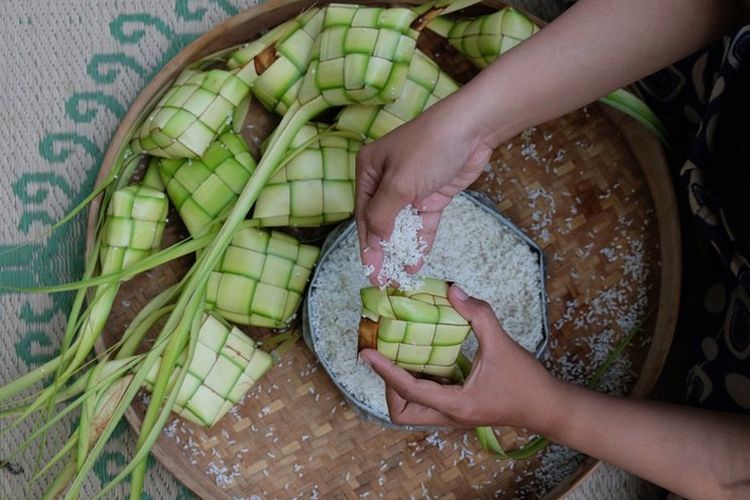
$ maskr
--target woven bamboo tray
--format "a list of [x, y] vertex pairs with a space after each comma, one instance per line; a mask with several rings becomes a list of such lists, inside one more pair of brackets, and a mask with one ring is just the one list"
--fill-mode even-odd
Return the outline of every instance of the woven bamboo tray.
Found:
[[[607, 351], [623, 334], [633, 311], [655, 310], [626, 356], [635, 378], [624, 389], [635, 397], [647, 395], [659, 374], [671, 342], [679, 301], [681, 253], [676, 204], [662, 150], [654, 138], [631, 119], [596, 104], [521, 134], [496, 151], [490, 168], [471, 189], [486, 193], [508, 217], [541, 245], [548, 262], [549, 320], [551, 331], [548, 362], [554, 371], [579, 380], [594, 368], [597, 349]], [[236, 409], [208, 431], [174, 417], [152, 452], [174, 475], [202, 498], [216, 499], [258, 496], [265, 498], [317, 497], [326, 498], [357, 498], [362, 496], [467, 498], [536, 496], [543, 484], [552, 498], [570, 492], [598, 463], [592, 459], [552, 468], [565, 473], [553, 484], [534, 474], [546, 466], [538, 459], [512, 464], [483, 453], [471, 432], [417, 433], [390, 431], [356, 418], [303, 342], [299, 342]], [[146, 87], [123, 120], [105, 157], [99, 179], [108, 171], [138, 117], [153, 104], [187, 63], [216, 51], [246, 41], [313, 4], [312, 0], [274, 0], [243, 12], [211, 30], [180, 53]], [[185, 258], [135, 278], [122, 287], [98, 351], [113, 343], [142, 305], [183, 274], [192, 261]], [[477, 71], [437, 37], [426, 31], [419, 46], [460, 82], [468, 81]], [[244, 134], [252, 148], [269, 133], [276, 120], [254, 104]], [[522, 429], [502, 429], [500, 441], [508, 450], [522, 443], [527, 434]], [[186, 232], [172, 212], [167, 231], [167, 243], [183, 237]], [[145, 407], [140, 400], [126, 414], [131, 425], [138, 430]], [[95, 215], [90, 215], [88, 242], [92, 241]], [[256, 339], [270, 332], [249, 329]], [[486, 5], [496, 9], [502, 4], [489, 0]], [[303, 235], [311, 238], [325, 235], [319, 232]]]

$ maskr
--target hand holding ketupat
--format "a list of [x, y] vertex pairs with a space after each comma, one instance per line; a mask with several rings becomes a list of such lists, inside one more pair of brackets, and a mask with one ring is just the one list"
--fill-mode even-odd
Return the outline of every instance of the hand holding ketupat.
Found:
[[[369, 276], [374, 286], [387, 285], [378, 279], [383, 258], [382, 243], [389, 240], [397, 213], [404, 207], [412, 204], [423, 217], [423, 238], [430, 244], [434, 239], [442, 211], [453, 197], [475, 181], [496, 146], [528, 127], [564, 114], [685, 56], [719, 37], [748, 17], [747, 2], [619, 2], [612, 0], [581, 0], [543, 30], [500, 57], [472, 81], [413, 120], [364, 148], [358, 154], [356, 214], [363, 263], [374, 271]], [[742, 416], [693, 410], [676, 406], [606, 396], [555, 380], [527, 353], [508, 338], [489, 307], [453, 285], [448, 296], [453, 307], [469, 321], [481, 344], [465, 384], [445, 386], [415, 377], [372, 348], [360, 354], [386, 382], [390, 419], [399, 424], [448, 426], [462, 428], [483, 425], [518, 425], [625, 469], [680, 494], [697, 498], [750, 497], [750, 422]], [[417, 272], [419, 265], [407, 270]]]
[[386, 395], [392, 422], [399, 424], [472, 428], [483, 425], [517, 425], [540, 429], [545, 425], [533, 425], [534, 420], [550, 413], [548, 408], [542, 408], [553, 402], [552, 394], [555, 380], [532, 355], [511, 339], [500, 326], [490, 306], [486, 303], [470, 297], [457, 285], [451, 285], [447, 296], [454, 309], [470, 323], [480, 343], [471, 374], [462, 385], [442, 385], [431, 380], [417, 379], [375, 349], [365, 349], [359, 354], [386, 382]]

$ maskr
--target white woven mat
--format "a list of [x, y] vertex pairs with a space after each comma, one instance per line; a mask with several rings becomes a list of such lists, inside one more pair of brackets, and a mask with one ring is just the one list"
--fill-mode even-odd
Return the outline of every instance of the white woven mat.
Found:
[[[1, 0], [0, 5], [0, 86], [3, 92], [0, 126], [0, 199], [0, 282], [17, 286], [69, 281], [81, 272], [83, 244], [82, 219], [58, 231], [48, 240], [38, 235], [69, 210], [91, 188], [99, 162], [121, 116], [144, 85], [163, 64], [193, 38], [226, 17], [256, 3], [251, 0], [177, 0], [156, 2], [145, 0]], [[0, 385], [49, 360], [59, 342], [70, 297], [10, 294], [0, 291]], [[633, 477], [610, 467], [602, 467], [571, 496], [582, 499], [650, 497], [654, 490]], [[108, 444], [82, 494], [87, 499], [127, 461], [135, 444], [130, 430], [122, 423], [115, 438]], [[0, 499], [40, 498], [46, 484], [42, 482], [26, 486], [36, 453], [29, 453], [17, 460], [27, 473], [16, 476], [0, 469]], [[146, 499], [190, 498], [189, 492], [155, 462], [149, 469]], [[526, 0], [514, 3], [548, 19], [559, 11], [563, 1]], [[42, 462], [64, 443], [74, 422], [70, 419], [58, 430], [49, 434]], [[0, 438], [0, 458], [6, 457], [31, 427], [24, 426]], [[125, 484], [112, 494], [112, 498], [124, 498], [128, 492]], [[32, 240], [22, 251], [7, 253], [8, 248]]]

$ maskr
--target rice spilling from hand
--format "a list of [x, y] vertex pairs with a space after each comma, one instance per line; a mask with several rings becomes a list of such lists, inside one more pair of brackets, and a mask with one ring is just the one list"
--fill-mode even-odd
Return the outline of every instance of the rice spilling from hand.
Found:
[[421, 234], [422, 226], [422, 218], [412, 205], [408, 205], [400, 210], [395, 220], [392, 234], [389, 240], [380, 242], [383, 250], [383, 262], [378, 277], [379, 282], [384, 284], [397, 285], [402, 289], [416, 288], [422, 283], [419, 275], [412, 275], [407, 272], [407, 268], [419, 264], [423, 259], [427, 249], [427, 244]]
[[[466, 197], [457, 197], [444, 211], [434, 245], [419, 274], [455, 282], [471, 295], [488, 301], [509, 335], [532, 353], [542, 338], [543, 312], [540, 265], [537, 256], [524, 241], [495, 218]], [[357, 330], [361, 311], [360, 288], [371, 285], [362, 272], [357, 233], [352, 231], [328, 256], [321, 265], [312, 286], [310, 301], [310, 323], [320, 359], [328, 368], [334, 379], [356, 400], [383, 420], [388, 420], [383, 382], [366, 363], [359, 362], [357, 355]], [[472, 333], [464, 344], [466, 354], [472, 357], [476, 347], [476, 340]], [[420, 238], [413, 225], [408, 231], [408, 238]], [[406, 218], [420, 217], [413, 208]]]

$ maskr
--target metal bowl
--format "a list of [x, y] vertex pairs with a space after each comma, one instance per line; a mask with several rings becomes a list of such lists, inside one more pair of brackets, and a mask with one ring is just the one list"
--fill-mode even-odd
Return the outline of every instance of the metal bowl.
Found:
[[[319, 278], [319, 271], [329, 259], [332, 252], [356, 230], [356, 224], [354, 220], [347, 220], [338, 225], [327, 237], [322, 245], [321, 256], [307, 291], [302, 311], [302, 321], [303, 337], [307, 345], [314, 353], [337, 388], [342, 394], [349, 405], [360, 418], [367, 421], [375, 422], [385, 427], [397, 429], [415, 429], [415, 427], [396, 425], [389, 421], [386, 415], [382, 415], [360, 401], [338, 382], [327, 359], [318, 355], [317, 343], [319, 338], [318, 332], [314, 331], [310, 321], [312, 304], [311, 295]], [[540, 269], [540, 296], [542, 312], [542, 336], [534, 351], [535, 357], [540, 358], [546, 348], [549, 335], [549, 327], [547, 314], [546, 271], [544, 254], [539, 246], [516, 226], [501, 214], [487, 196], [481, 193], [466, 191], [459, 196], [471, 201], [474, 205], [489, 214], [505, 227], [528, 245], [530, 250], [537, 255]]]

